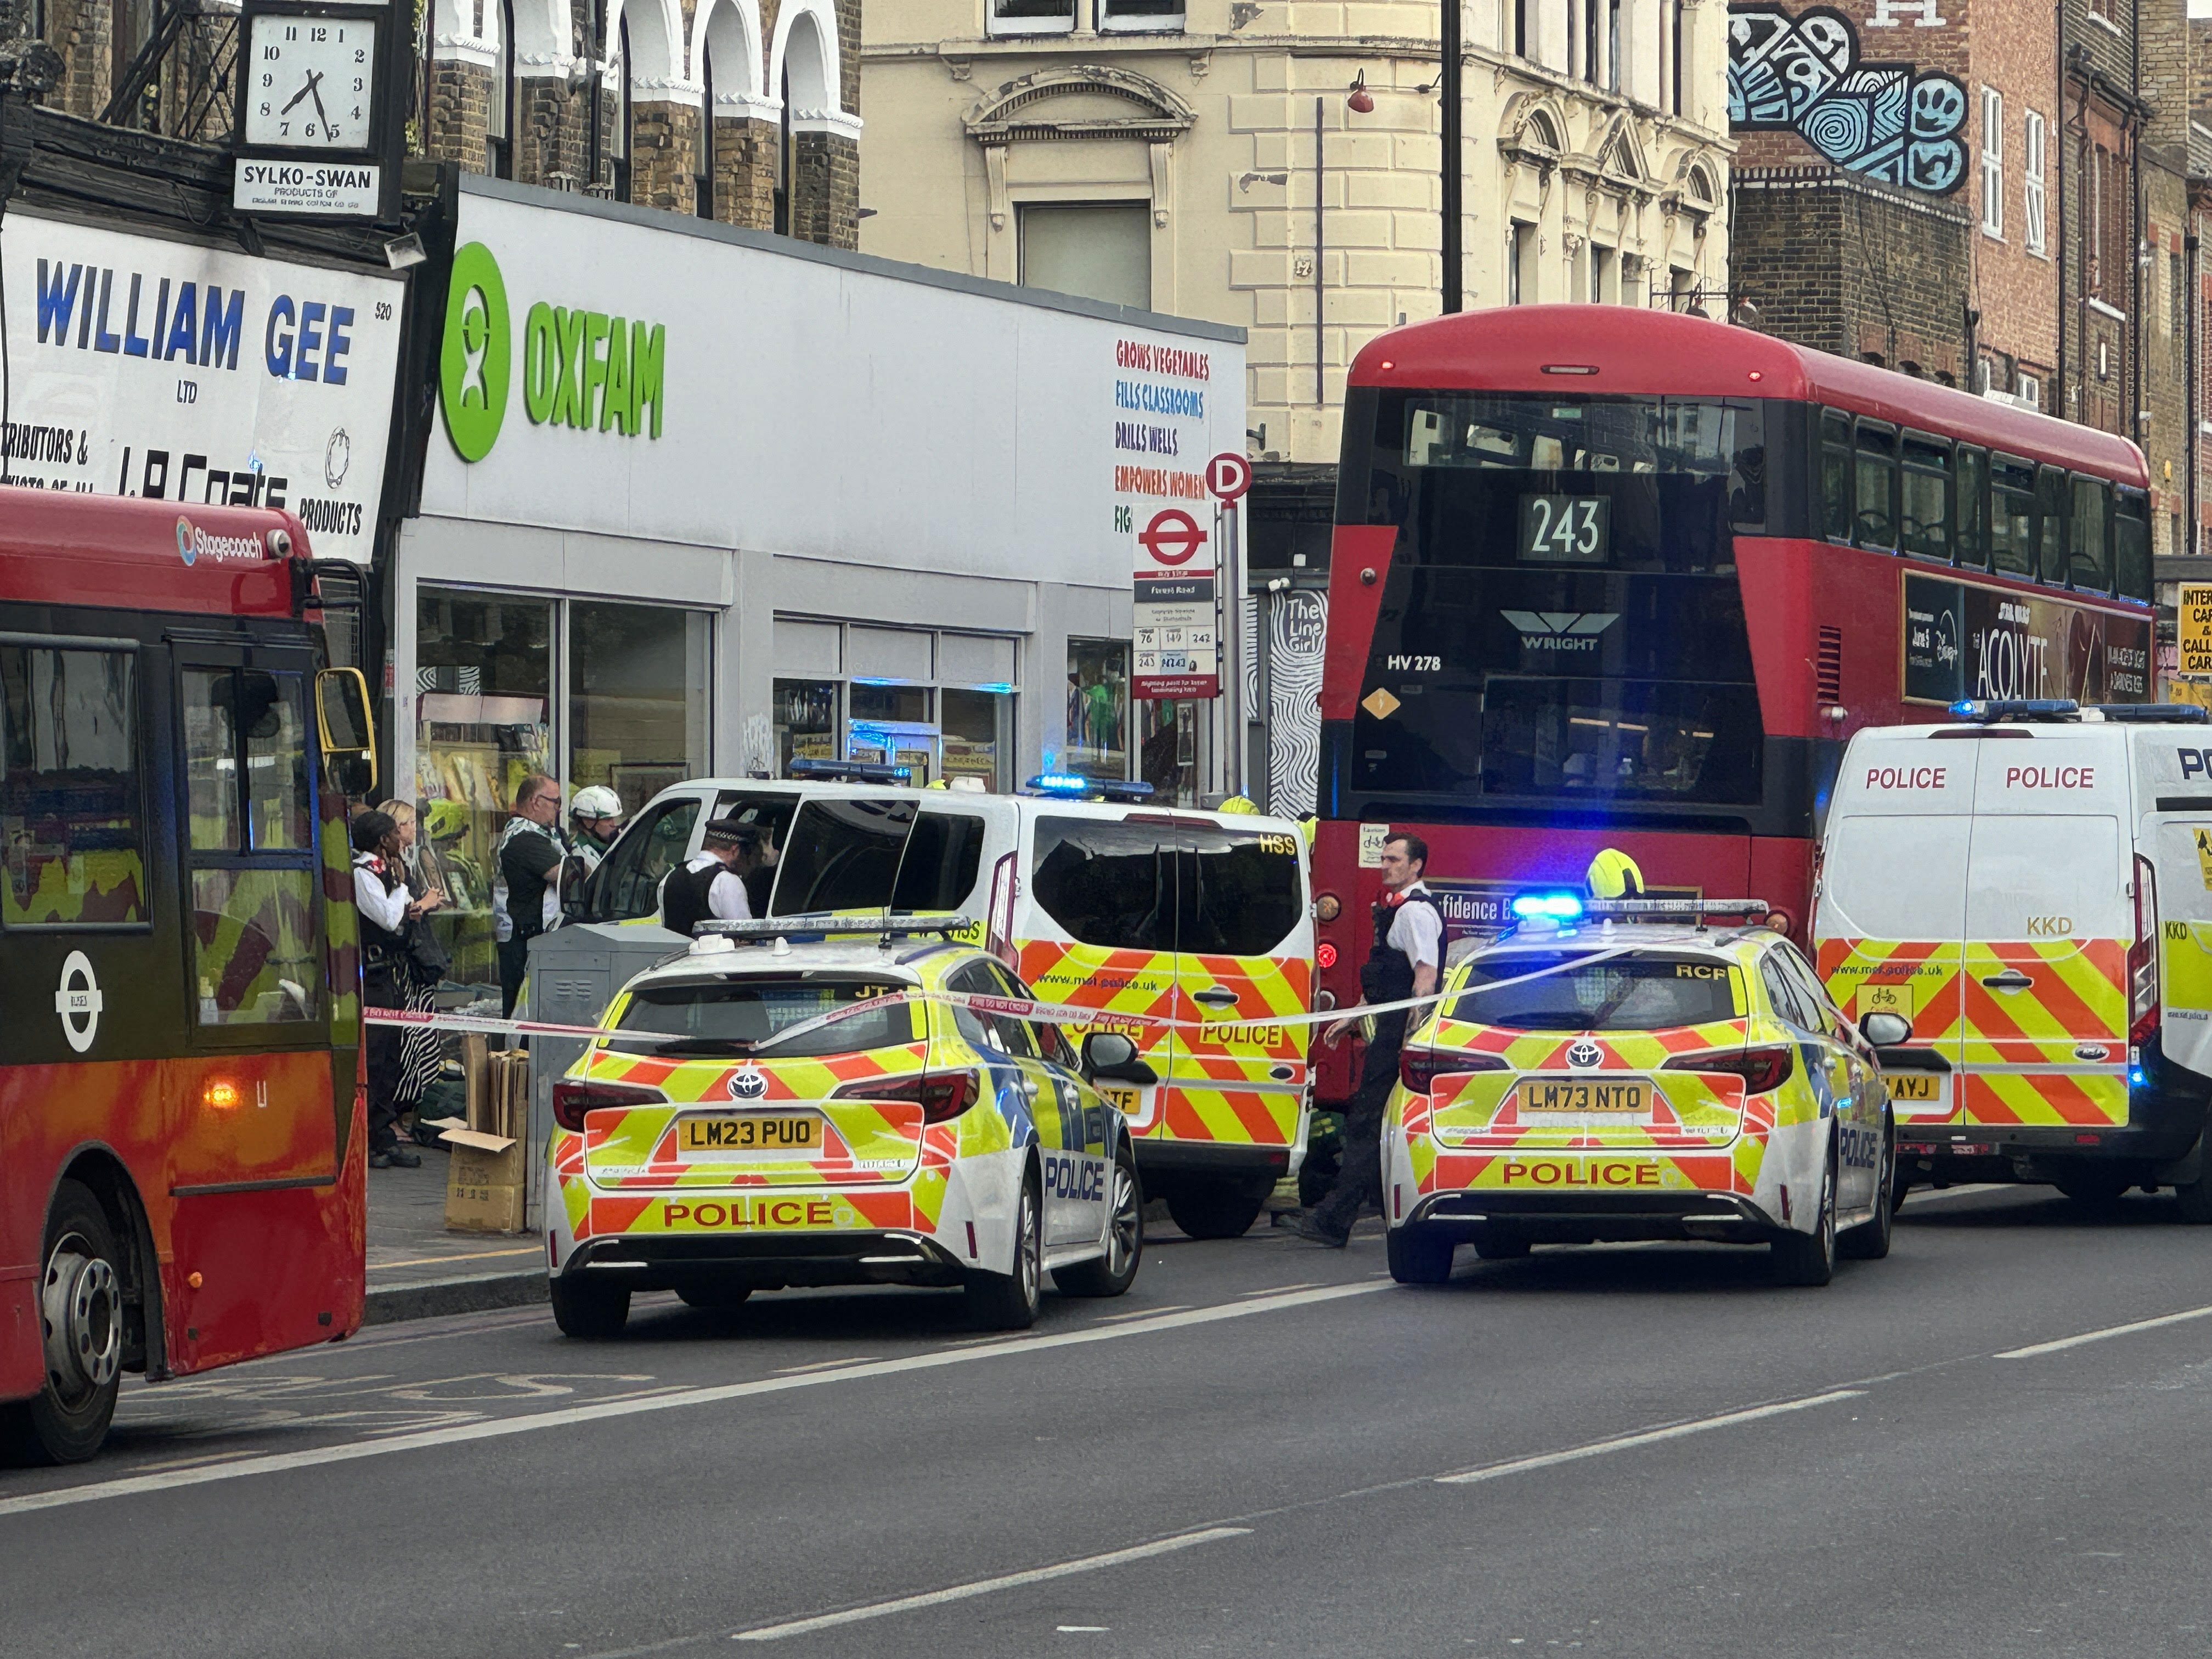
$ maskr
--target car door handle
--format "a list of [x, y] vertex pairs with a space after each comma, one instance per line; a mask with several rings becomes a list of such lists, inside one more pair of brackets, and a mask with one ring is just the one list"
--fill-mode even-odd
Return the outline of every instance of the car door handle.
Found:
[[1235, 1006], [1239, 1000], [1235, 992], [1221, 988], [1212, 988], [1193, 994], [1194, 1000], [1215, 1007]]
[[1982, 977], [1981, 983], [1990, 988], [2007, 991], [2021, 990], [2031, 988], [2034, 982], [2031, 976], [2016, 969], [2009, 969], [2002, 973]]

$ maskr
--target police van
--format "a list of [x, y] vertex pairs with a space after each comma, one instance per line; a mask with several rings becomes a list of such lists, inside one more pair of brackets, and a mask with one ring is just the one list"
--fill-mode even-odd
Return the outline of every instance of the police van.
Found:
[[1880, 1050], [1898, 1133], [1898, 1196], [1914, 1182], [2046, 1182], [2081, 1202], [2109, 1201], [2134, 1186], [2174, 1188], [2186, 1219], [2212, 1220], [2202, 1146], [2212, 1085], [2212, 733], [2203, 709], [2171, 704], [2080, 708], [2068, 701], [1960, 702], [1948, 723], [1860, 730], [1846, 749], [1825, 830], [1812, 930], [1823, 983]]
[[1235, 1237], [1249, 1229], [1277, 1181], [1298, 1171], [1309, 1129], [1309, 1024], [1289, 1022], [1310, 1009], [1314, 935], [1304, 842], [1291, 820], [1170, 807], [1148, 800], [1141, 785], [1105, 791], [1088, 779], [1044, 777], [1022, 796], [843, 786], [805, 789], [744, 780], [696, 780], [666, 790], [644, 807], [605, 859], [592, 891], [591, 920], [619, 921], [653, 914], [653, 883], [624, 872], [669, 867], [696, 852], [709, 818], [751, 813], [773, 830], [779, 860], [752, 902], [764, 919], [881, 910], [975, 917], [967, 939], [992, 951], [1043, 1000], [1097, 1010], [1097, 1019], [1069, 1032], [1116, 1029], [1135, 1040], [1157, 1082], [1103, 1085], [1129, 1119], [1145, 1188], [1191, 1237]]

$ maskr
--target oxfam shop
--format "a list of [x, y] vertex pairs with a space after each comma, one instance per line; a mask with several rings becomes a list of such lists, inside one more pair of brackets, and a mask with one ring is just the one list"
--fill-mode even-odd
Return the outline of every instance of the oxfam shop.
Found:
[[1157, 317], [496, 180], [464, 180], [437, 392], [417, 514], [403, 526], [395, 570], [394, 753], [455, 902], [443, 921], [463, 983], [493, 986], [490, 854], [525, 775], [543, 770], [564, 787], [609, 787], [630, 811], [665, 785], [696, 775], [783, 776], [794, 758], [882, 760], [1003, 792], [1047, 767], [1139, 775], [1147, 737], [1127, 699], [1132, 538], [1116, 489], [1115, 386], [1135, 343], [1206, 356], [1212, 402], [1176, 441], [1196, 457], [1243, 445], [1242, 331]]

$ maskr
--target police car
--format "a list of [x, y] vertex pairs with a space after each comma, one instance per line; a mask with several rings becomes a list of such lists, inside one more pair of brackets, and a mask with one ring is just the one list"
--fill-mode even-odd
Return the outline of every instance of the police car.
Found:
[[1154, 1081], [1127, 1036], [1094, 1031], [1077, 1053], [1056, 1026], [1023, 1015], [1029, 993], [995, 957], [943, 936], [963, 923], [896, 917], [840, 922], [811, 918], [799, 938], [791, 922], [722, 923], [623, 988], [600, 1021], [604, 1033], [554, 1087], [549, 1253], [556, 1322], [570, 1336], [605, 1339], [622, 1329], [634, 1291], [671, 1288], [692, 1306], [731, 1307], [762, 1288], [884, 1283], [963, 1287], [973, 1317], [986, 1328], [1025, 1328], [1037, 1316], [1042, 1273], [1073, 1296], [1120, 1296], [1135, 1279], [1142, 1250], [1141, 1201], [1127, 1125], [1097, 1085]]
[[1431, 1284], [1449, 1278], [1455, 1246], [1467, 1242], [1485, 1259], [1525, 1256], [1534, 1243], [1663, 1239], [1769, 1244], [1779, 1279], [1798, 1285], [1827, 1284], [1838, 1255], [1879, 1259], [1889, 1251], [1893, 1141], [1886, 1091], [1876, 1059], [1789, 940], [1762, 925], [1765, 904], [1532, 895], [1515, 900], [1518, 927], [1449, 964], [1442, 1000], [1407, 1042], [1382, 1137], [1389, 1266], [1400, 1282]]

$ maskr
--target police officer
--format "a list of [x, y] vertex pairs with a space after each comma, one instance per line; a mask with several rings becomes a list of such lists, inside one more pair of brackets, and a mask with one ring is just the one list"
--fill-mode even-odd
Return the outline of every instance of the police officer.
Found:
[[[1363, 1006], [1432, 995], [1439, 985], [1443, 927], [1441, 911], [1422, 881], [1429, 849], [1419, 836], [1404, 832], [1388, 838], [1382, 851], [1382, 895], [1373, 908], [1374, 929], [1371, 952], [1361, 969]], [[1363, 1202], [1381, 1202], [1380, 1134], [1382, 1116], [1398, 1074], [1401, 1052], [1412, 1011], [1401, 1009], [1367, 1016], [1373, 1026], [1354, 1097], [1346, 1116], [1340, 1168], [1327, 1195], [1316, 1206], [1286, 1218], [1285, 1224], [1297, 1236], [1331, 1248], [1344, 1248]], [[1322, 1042], [1332, 1049], [1363, 1018], [1356, 1008], [1326, 1028]]]
[[704, 920], [740, 921], [751, 919], [752, 912], [744, 879], [758, 866], [762, 854], [761, 834], [756, 827], [726, 817], [709, 822], [703, 834], [702, 851], [680, 869], [672, 870], [663, 881], [660, 892], [662, 926], [687, 937]]

